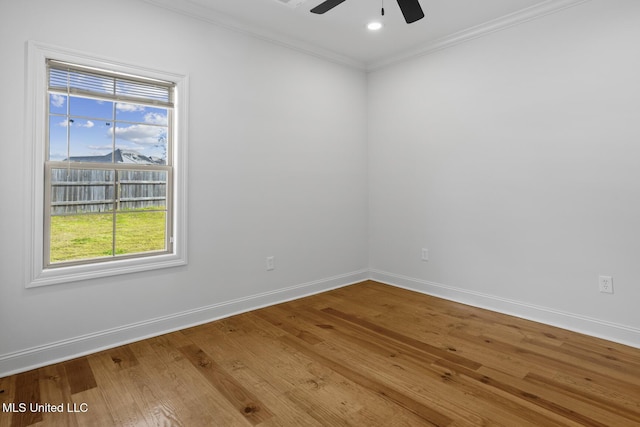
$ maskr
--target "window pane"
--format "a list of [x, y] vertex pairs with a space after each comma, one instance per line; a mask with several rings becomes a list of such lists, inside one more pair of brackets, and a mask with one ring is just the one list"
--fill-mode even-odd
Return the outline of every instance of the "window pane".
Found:
[[49, 115], [49, 141], [48, 154], [49, 160], [56, 161], [62, 161], [68, 157], [67, 146], [67, 124], [68, 122], [66, 117]]
[[116, 214], [116, 255], [165, 250], [166, 216], [166, 212], [160, 212], [140, 210]]
[[113, 101], [99, 100], [81, 97], [71, 96], [70, 99], [70, 115], [72, 116], [99, 119], [103, 119], [107, 121], [113, 121]]
[[112, 126], [111, 122], [97, 120], [77, 119], [69, 119], [70, 133], [70, 161], [81, 162], [113, 163], [113, 145], [111, 133]]
[[53, 93], [49, 95], [49, 109], [50, 113], [63, 114], [67, 114], [67, 96], [65, 95]]
[[102, 257], [111, 255], [113, 244], [113, 214], [89, 214], [83, 215], [51, 216], [50, 262], [53, 263]]
[[120, 197], [120, 203], [119, 208], [121, 211], [130, 210], [140, 210], [144, 209], [153, 210], [162, 210], [166, 209], [166, 198], [167, 172], [163, 171], [118, 171], [118, 178]]
[[144, 115], [146, 114], [146, 110], [151, 107], [149, 107], [142, 105], [127, 103], [118, 102], [116, 105], [116, 119], [119, 121], [126, 121], [133, 122], [144, 123]]
[[51, 215], [109, 212], [113, 210], [115, 190], [115, 172], [111, 170], [87, 170], [60, 168], [51, 170]]
[[167, 148], [167, 128], [165, 127], [137, 124], [118, 124], [115, 130], [116, 134], [116, 147], [124, 153], [130, 154], [121, 159], [116, 159], [116, 162], [144, 164], [166, 164]]

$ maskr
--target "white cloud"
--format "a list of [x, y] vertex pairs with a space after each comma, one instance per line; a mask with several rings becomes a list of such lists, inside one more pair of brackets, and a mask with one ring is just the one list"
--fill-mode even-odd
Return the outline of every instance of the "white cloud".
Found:
[[51, 94], [51, 105], [57, 108], [61, 107], [65, 104], [66, 98], [65, 96], [58, 94]]
[[[125, 127], [116, 127], [115, 129], [116, 137], [140, 145], [157, 145], [162, 139], [166, 139], [166, 133], [164, 129], [153, 126], [141, 125], [132, 125]], [[110, 128], [109, 132], [112, 134], [114, 130]]]
[[95, 126], [94, 122], [87, 120], [85, 124], [79, 123], [80, 122], [76, 123], [74, 122], [71, 124], [78, 126], [78, 127], [91, 128]]
[[63, 127], [72, 126], [88, 128], [91, 128], [95, 126], [95, 123], [90, 120], [88, 120], [83, 124], [79, 122], [77, 124], [74, 119], [70, 119], [68, 120], [63, 120], [58, 123], [59, 126]]
[[163, 125], [167, 125], [168, 121], [166, 115], [161, 113], [149, 112], [144, 117], [145, 124], [146, 123], [150, 124]]
[[144, 111], [145, 107], [141, 105], [132, 104], [124, 103], [116, 103], [116, 109], [123, 112], [133, 112]]

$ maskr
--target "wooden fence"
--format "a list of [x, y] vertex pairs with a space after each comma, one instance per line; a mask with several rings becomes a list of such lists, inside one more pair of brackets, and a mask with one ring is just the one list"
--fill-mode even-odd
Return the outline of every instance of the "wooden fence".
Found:
[[167, 179], [167, 172], [161, 171], [119, 170], [79, 169], [51, 169], [51, 215], [58, 215], [88, 213], [111, 212], [115, 208], [119, 210], [158, 209], [166, 209]]

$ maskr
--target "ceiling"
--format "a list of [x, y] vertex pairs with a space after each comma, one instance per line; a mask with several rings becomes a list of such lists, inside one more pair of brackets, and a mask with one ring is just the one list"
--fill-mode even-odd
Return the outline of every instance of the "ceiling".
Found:
[[[325, 0], [304, 0], [295, 8], [284, 3], [300, 3], [300, 0], [144, 0], [154, 4], [226, 27], [359, 68], [372, 70], [409, 57], [445, 47], [548, 14], [583, 2], [588, 0], [419, 0], [426, 17], [412, 24], [406, 24], [395, 0], [348, 0], [323, 15], [311, 14], [310, 10]], [[374, 19], [382, 20], [384, 27], [376, 32], [368, 31], [365, 24]], [[384, 1], [385, 16], [381, 18], [380, 9]]]

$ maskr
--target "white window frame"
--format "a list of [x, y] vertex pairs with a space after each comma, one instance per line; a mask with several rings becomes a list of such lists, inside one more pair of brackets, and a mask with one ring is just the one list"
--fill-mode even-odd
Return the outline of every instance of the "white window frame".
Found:
[[[130, 273], [187, 265], [187, 181], [188, 75], [162, 71], [127, 64], [122, 61], [97, 57], [93, 55], [33, 41], [27, 43], [26, 105], [25, 116], [25, 158], [27, 162], [25, 169], [25, 187], [26, 211], [30, 216], [25, 233], [25, 259], [27, 263], [25, 284], [27, 288], [57, 284]], [[44, 259], [45, 232], [44, 228], [45, 208], [45, 167], [47, 143], [46, 139], [47, 109], [47, 59], [52, 59], [127, 74], [174, 82], [175, 88], [173, 139], [173, 183], [172, 206], [173, 247], [170, 253], [97, 262], [47, 268]]]

